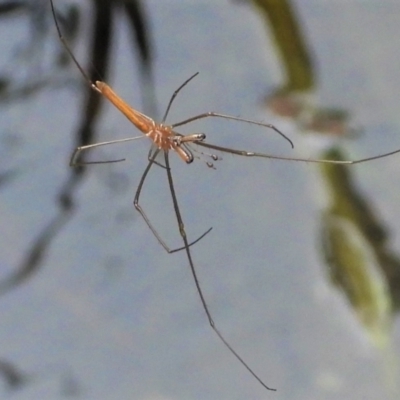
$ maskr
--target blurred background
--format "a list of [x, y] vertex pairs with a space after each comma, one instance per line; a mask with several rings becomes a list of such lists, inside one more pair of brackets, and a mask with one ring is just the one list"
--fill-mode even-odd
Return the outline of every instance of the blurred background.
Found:
[[[275, 393], [264, 390], [223, 346], [208, 325], [184, 253], [166, 254], [131, 203], [147, 162], [149, 146], [147, 139], [99, 148], [87, 153], [87, 160], [127, 159], [122, 163], [69, 168], [69, 159], [75, 146], [139, 135], [121, 114], [91, 91], [59, 42], [48, 0], [0, 1], [0, 213], [1, 217], [0, 286], [0, 394], [5, 399], [54, 399], [63, 398], [165, 400], [180, 399], [398, 399], [399, 389], [400, 207], [400, 154], [349, 167], [239, 157], [223, 153], [212, 170], [201, 159], [188, 166], [172, 153], [171, 158], [175, 185], [189, 240], [193, 240], [212, 226], [212, 232], [191, 248], [194, 262], [211, 314], [225, 337]], [[159, 120], [174, 90], [197, 71], [201, 73], [177, 96], [167, 121], [174, 123], [209, 110], [273, 124], [293, 140], [294, 150], [274, 131], [242, 123], [216, 119], [202, 120], [177, 130], [181, 133], [205, 132], [209, 143], [288, 157], [356, 160], [400, 149], [399, 130], [400, 5], [392, 1], [275, 1], [269, 0], [55, 1], [57, 17], [66, 40], [90, 78], [106, 80], [131, 106]], [[153, 167], [140, 201], [166, 243], [173, 248], [182, 246], [164, 169]]]

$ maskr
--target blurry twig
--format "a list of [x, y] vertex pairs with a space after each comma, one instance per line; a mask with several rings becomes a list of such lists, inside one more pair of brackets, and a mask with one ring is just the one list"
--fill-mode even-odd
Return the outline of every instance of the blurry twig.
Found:
[[[148, 107], [155, 108], [154, 92], [152, 80], [152, 52], [147, 21], [142, 4], [139, 0], [92, 0], [93, 7], [94, 23], [88, 53], [88, 66], [85, 70], [92, 81], [101, 80], [108, 81], [113, 29], [113, 23], [118, 20], [113, 16], [119, 8], [126, 14], [134, 33], [133, 37], [138, 51], [141, 68], [143, 87], [144, 98]], [[85, 168], [79, 167], [70, 170], [69, 176], [61, 188], [58, 198], [59, 212], [38, 236], [13, 274], [0, 282], [0, 293], [3, 294], [24, 282], [39, 270], [43, 258], [52, 241], [60, 231], [75, 210], [74, 199], [76, 187], [85, 175]], [[84, 85], [86, 93], [79, 124], [75, 132], [74, 147], [82, 146], [96, 141], [96, 124], [99, 118], [103, 98], [93, 91], [88, 85]], [[65, 17], [56, 10], [59, 20], [65, 22], [69, 20], [71, 15]], [[33, 94], [39, 87], [34, 86], [29, 90], [25, 89], [25, 94]], [[52, 34], [57, 35], [53, 30]]]

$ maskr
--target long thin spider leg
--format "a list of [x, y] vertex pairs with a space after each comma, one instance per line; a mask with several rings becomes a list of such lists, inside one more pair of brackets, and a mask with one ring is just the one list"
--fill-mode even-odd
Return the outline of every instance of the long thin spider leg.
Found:
[[199, 72], [197, 72], [194, 74], [189, 78], [180, 86], [177, 88], [171, 97], [167, 106], [164, 116], [162, 120], [162, 123], [164, 123], [167, 117], [170, 110], [172, 104], [177, 95], [183, 87], [187, 85], [191, 80], [199, 74]]
[[[160, 243], [167, 253], [171, 254], [185, 249], [186, 245], [182, 247], [174, 249], [170, 249], [166, 244], [152, 224], [143, 209], [139, 204], [139, 200], [142, 188], [148, 174], [151, 168], [155, 163], [155, 159], [161, 150], [162, 149], [157, 149], [152, 156], [141, 178], [135, 194], [133, 205], [140, 214], [158, 241]], [[187, 245], [192, 246], [198, 242], [208, 234], [212, 229], [211, 227], [194, 241]]]
[[293, 142], [283, 133], [272, 124], [263, 123], [251, 120], [218, 113], [212, 112], [207, 112], [202, 114], [201, 114], [179, 122], [171, 125], [172, 129], [173, 128], [184, 125], [197, 120], [212, 117], [221, 118], [231, 120], [243, 122], [268, 128], [273, 130], [289, 142], [292, 148], [294, 148]]
[[259, 383], [265, 388], [272, 391], [276, 391], [277, 390], [267, 386], [249, 366], [244, 360], [232, 347], [226, 340], [217, 327], [212, 317], [207, 305], [199, 282], [190, 251], [188, 241], [180, 211], [175, 191], [169, 160], [168, 153], [164, 152], [165, 163], [170, 190], [173, 202], [174, 209], [177, 220], [180, 233], [183, 240], [191, 271], [202, 305], [210, 325], [213, 330], [228, 349]]
[[[153, 152], [157, 151], [157, 149], [158, 149], [154, 143], [152, 143], [152, 145], [150, 147], [147, 158], [148, 158], [148, 161], [150, 161], [153, 155]], [[156, 160], [153, 160], [154, 164], [160, 167], [165, 169], [165, 166], [161, 164], [161, 163]]]
[[60, 41], [62, 42], [64, 46], [74, 63], [90, 86], [91, 88], [97, 92], [101, 93], [101, 92], [94, 84], [84, 70], [80, 65], [78, 61], [74, 55], [67, 42], [64, 38], [63, 36], [59, 25], [54, 7], [53, 0], [50, 0], [51, 9], [56, 28]]
[[340, 160], [318, 159], [309, 159], [289, 157], [280, 156], [276, 156], [262, 153], [245, 151], [246, 150], [240, 150], [223, 147], [207, 143], [201, 142], [196, 142], [196, 146], [197, 145], [227, 153], [248, 157], [257, 157], [281, 160], [303, 162], [311, 163], [330, 164], [349, 165], [361, 163], [369, 161], [375, 160], [399, 153], [400, 153], [400, 149], [390, 152], [379, 155], [356, 160]]
[[82, 146], [76, 148], [73, 153], [70, 160], [70, 166], [72, 167], [81, 166], [89, 164], [103, 164], [120, 162], [125, 161], [126, 158], [113, 160], [97, 161], [82, 162], [78, 161], [79, 154], [83, 152], [96, 147], [104, 146], [112, 144], [121, 143], [135, 140], [145, 138], [142, 134], [141, 136], [133, 137], [129, 138], [119, 139], [103, 142]]

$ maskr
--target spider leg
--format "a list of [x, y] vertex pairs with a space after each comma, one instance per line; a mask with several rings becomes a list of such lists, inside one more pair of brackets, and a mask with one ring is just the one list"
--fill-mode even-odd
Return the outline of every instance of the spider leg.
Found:
[[[165, 242], [161, 237], [153, 225], [143, 209], [139, 203], [139, 200], [142, 189], [147, 176], [152, 166], [156, 163], [155, 159], [161, 150], [162, 149], [158, 149], [154, 151], [144, 172], [143, 173], [136, 191], [133, 203], [135, 208], [140, 214], [150, 229], [157, 240], [165, 250], [169, 254], [177, 252], [185, 249], [187, 245], [174, 249], [170, 249]], [[197, 243], [211, 231], [212, 226], [195, 240], [188, 245], [189, 247]]]
[[356, 160], [340, 160], [318, 159], [309, 159], [292, 157], [276, 156], [268, 154], [228, 148], [202, 142], [198, 141], [200, 142], [196, 142], [197, 145], [202, 146], [206, 148], [216, 150], [227, 153], [248, 157], [256, 157], [273, 159], [278, 160], [291, 161], [313, 163], [328, 164], [351, 165], [371, 161], [390, 156], [395, 154], [400, 153], [400, 149], [386, 153], [375, 156], [360, 159]]
[[184, 248], [186, 252], [192, 274], [201, 302], [209, 323], [212, 329], [227, 348], [258, 382], [265, 388], [272, 391], [277, 391], [275, 389], [268, 387], [233, 348], [220, 332], [213, 319], [206, 303], [193, 262], [186, 233], [180, 211], [174, 187], [174, 185], [169, 162], [168, 152], [164, 152], [165, 163], [173, 204], [178, 225], [181, 236], [184, 243]]

